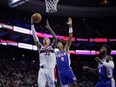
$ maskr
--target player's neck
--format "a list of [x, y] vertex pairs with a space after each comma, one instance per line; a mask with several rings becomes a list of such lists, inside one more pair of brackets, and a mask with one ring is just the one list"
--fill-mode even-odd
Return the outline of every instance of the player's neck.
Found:
[[107, 55], [108, 54], [104, 54], [102, 57], [103, 60]]
[[64, 48], [59, 48], [59, 51], [62, 51], [63, 49]]

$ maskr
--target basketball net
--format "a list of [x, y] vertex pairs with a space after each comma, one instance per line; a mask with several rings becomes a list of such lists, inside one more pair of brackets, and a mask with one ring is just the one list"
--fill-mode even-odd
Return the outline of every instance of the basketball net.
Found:
[[60, 0], [45, 0], [46, 10], [47, 13], [53, 13], [57, 12], [57, 5], [59, 1]]

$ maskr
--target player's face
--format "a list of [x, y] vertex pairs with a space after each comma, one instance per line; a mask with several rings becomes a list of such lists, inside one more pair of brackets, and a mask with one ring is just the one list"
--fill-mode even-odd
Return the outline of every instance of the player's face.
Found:
[[60, 42], [58, 42], [57, 46], [58, 48], [62, 48], [63, 46], [64, 45]]
[[100, 50], [100, 54], [101, 53], [105, 52], [106, 54], [107, 50], [106, 47], [102, 47]]
[[43, 41], [43, 45], [44, 44], [48, 46], [49, 46], [50, 42], [50, 39], [49, 38], [45, 38]]

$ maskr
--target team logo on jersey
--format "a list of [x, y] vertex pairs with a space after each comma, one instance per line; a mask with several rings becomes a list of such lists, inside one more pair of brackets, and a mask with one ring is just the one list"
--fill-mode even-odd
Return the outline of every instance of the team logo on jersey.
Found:
[[68, 55], [64, 52], [62, 53], [57, 54], [57, 58], [58, 58]]

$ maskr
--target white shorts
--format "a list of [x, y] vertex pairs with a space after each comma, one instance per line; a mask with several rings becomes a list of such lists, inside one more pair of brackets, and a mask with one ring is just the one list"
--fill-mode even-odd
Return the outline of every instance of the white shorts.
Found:
[[54, 69], [50, 69], [40, 68], [38, 75], [38, 87], [45, 87], [46, 85], [46, 81], [48, 86], [49, 87], [55, 87], [54, 80]]

